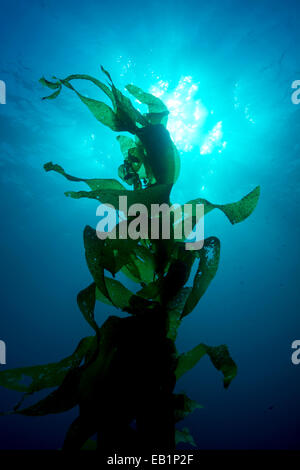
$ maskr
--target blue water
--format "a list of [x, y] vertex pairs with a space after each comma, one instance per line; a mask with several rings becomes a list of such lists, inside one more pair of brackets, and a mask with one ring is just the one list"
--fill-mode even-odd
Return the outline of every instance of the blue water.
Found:
[[[174, 202], [185, 202], [200, 195], [214, 202], [222, 203], [235, 201], [260, 184], [262, 189], [260, 202], [252, 216], [240, 225], [231, 226], [223, 214], [216, 211], [206, 218], [205, 233], [221, 238], [222, 247], [220, 267], [216, 277], [195, 311], [183, 323], [178, 340], [178, 349], [187, 350], [202, 342], [212, 345], [226, 343], [239, 368], [237, 377], [225, 391], [220, 375], [205, 357], [176, 386], [205, 407], [185, 420], [199, 448], [300, 448], [299, 407], [300, 368], [291, 363], [291, 342], [300, 338], [299, 256], [300, 204], [300, 106], [291, 103], [291, 83], [300, 78], [300, 5], [298, 1], [202, 1], [100, 2], [94, 1], [0, 0], [0, 79], [6, 81], [7, 105], [0, 105], [1, 299], [0, 338], [7, 344], [7, 364], [2, 369], [55, 361], [72, 353], [81, 337], [93, 333], [77, 309], [76, 294], [91, 281], [85, 262], [82, 237], [83, 226], [97, 224], [95, 201], [66, 199], [63, 191], [82, 188], [53, 173], [45, 173], [42, 167], [49, 160], [61, 165], [72, 174], [84, 177], [115, 177], [121, 158], [114, 133], [99, 124], [71, 91], [65, 89], [57, 101], [40, 101], [47, 92], [37, 81], [42, 76], [63, 78], [72, 73], [84, 73], [101, 77], [100, 63], [107, 68], [120, 89], [132, 82], [147, 90], [167, 81], [169, 98], [184, 77], [191, 77], [198, 87], [191, 100], [200, 102], [205, 115], [191, 141], [189, 151], [182, 155], [182, 171], [173, 193]], [[65, 414], [38, 418], [8, 416], [0, 418], [0, 448], [59, 448], [69, 424], [77, 413], [76, 409]], [[210, 153], [200, 152], [210, 132], [221, 120], [223, 138], [215, 143]], [[0, 409], [7, 410], [16, 403], [20, 394], [0, 388]], [[96, 319], [100, 322], [115, 310], [98, 305]], [[78, 84], [90, 96], [101, 97], [93, 87]], [[184, 135], [182, 143], [189, 144], [189, 137]]]

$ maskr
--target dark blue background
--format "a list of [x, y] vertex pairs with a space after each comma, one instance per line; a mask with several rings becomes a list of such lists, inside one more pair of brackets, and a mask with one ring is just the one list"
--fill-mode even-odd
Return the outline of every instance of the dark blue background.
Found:
[[[120, 88], [130, 81], [146, 89], [157, 82], [157, 76], [175, 86], [182, 76], [191, 75], [199, 85], [199, 95], [207, 108], [214, 110], [212, 125], [222, 119], [226, 150], [219, 155], [201, 155], [197, 147], [183, 156], [182, 173], [174, 192], [175, 202], [184, 202], [201, 194], [214, 202], [231, 202], [241, 197], [259, 183], [263, 189], [256, 212], [242, 224], [232, 227], [221, 213], [213, 213], [207, 218], [205, 232], [219, 236], [222, 243], [221, 261], [217, 276], [197, 308], [184, 322], [178, 338], [178, 348], [185, 351], [202, 341], [212, 345], [227, 344], [240, 370], [228, 390], [223, 389], [221, 377], [206, 357], [178, 383], [178, 390], [183, 390], [205, 407], [186, 419], [199, 448], [300, 448], [300, 368], [291, 364], [291, 342], [300, 338], [299, 292], [300, 176], [300, 107], [291, 103], [291, 83], [300, 77], [300, 5], [298, 1], [200, 1], [102, 2], [96, 1], [0, 0], [0, 78], [7, 84], [7, 104], [0, 107], [1, 295], [0, 339], [7, 343], [7, 364], [2, 369], [55, 361], [71, 353], [82, 336], [92, 334], [76, 306], [76, 294], [91, 281], [84, 259], [82, 232], [86, 224], [96, 225], [95, 201], [67, 199], [62, 193], [69, 189], [81, 189], [57, 175], [43, 172], [42, 165], [49, 160], [62, 165], [68, 172], [84, 177], [115, 177], [121, 159], [114, 133], [97, 123], [75, 96], [66, 90], [54, 102], [40, 102], [46, 92], [37, 81], [42, 75], [63, 77], [72, 73], [86, 73], [100, 77], [100, 63], [107, 68]], [[0, 417], [0, 448], [60, 448], [66, 428], [78, 411], [73, 410], [67, 414], [40, 418], [14, 416]], [[19, 394], [0, 388], [0, 409], [7, 410], [18, 400]], [[96, 311], [99, 322], [115, 311], [99, 304]], [[239, 83], [239, 109], [234, 108], [235, 83]], [[246, 107], [254, 115], [254, 124], [246, 119]]]

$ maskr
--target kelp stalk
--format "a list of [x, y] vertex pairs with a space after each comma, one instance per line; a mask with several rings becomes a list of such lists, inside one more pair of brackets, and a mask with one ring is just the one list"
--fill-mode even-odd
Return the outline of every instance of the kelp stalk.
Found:
[[[69, 428], [63, 446], [66, 450], [95, 448], [96, 443], [90, 438], [97, 433], [98, 449], [108, 454], [114, 451], [143, 450], [172, 450], [180, 440], [195, 446], [192, 436], [186, 428], [178, 429], [176, 424], [200, 406], [184, 394], [174, 394], [175, 381], [195, 366], [202, 357], [207, 354], [215, 368], [222, 373], [226, 389], [237, 374], [237, 367], [230, 355], [226, 345], [211, 346], [201, 343], [187, 352], [179, 353], [175, 345], [178, 328], [185, 317], [195, 309], [217, 272], [220, 256], [220, 241], [215, 237], [205, 238], [203, 247], [197, 251], [185, 251], [185, 240], [140, 238], [136, 240], [126, 239], [99, 239], [94, 228], [87, 226], [84, 230], [84, 244], [86, 260], [93, 281], [77, 295], [78, 308], [93, 331], [93, 336], [82, 339], [73, 354], [57, 363], [0, 371], [0, 385], [25, 393], [11, 413], [35, 416], [64, 412], [78, 405], [79, 415]], [[40, 80], [43, 85], [51, 89], [53, 93], [46, 99], [56, 99], [64, 87], [74, 92], [99, 122], [118, 132], [126, 132], [132, 135], [117, 135], [124, 160], [119, 167], [118, 174], [123, 183], [115, 179], [79, 178], [66, 173], [62, 167], [51, 162], [45, 163], [44, 170], [57, 172], [71, 182], [85, 182], [89, 191], [68, 191], [66, 195], [75, 199], [87, 197], [117, 207], [119, 196], [127, 196], [128, 205], [142, 203], [148, 208], [153, 204], [170, 204], [171, 190], [179, 175], [180, 163], [179, 155], [167, 129], [168, 110], [161, 100], [133, 85], [128, 85], [126, 90], [149, 110], [143, 114], [134, 107], [129, 98], [116, 88], [108, 72], [101, 68], [108, 80], [107, 84], [89, 75], [71, 75], [64, 79]], [[259, 186], [237, 202], [221, 205], [199, 198], [189, 202], [195, 212], [197, 204], [204, 204], [204, 216], [214, 209], [221, 210], [232, 224], [242, 222], [254, 211], [259, 198]], [[91, 82], [102, 91], [111, 102], [111, 107], [105, 103], [86, 97], [77, 91], [71, 82], [78, 79]], [[128, 317], [110, 316], [100, 327], [94, 315], [95, 304], [99, 301], [126, 312]], [[49, 387], [56, 388], [52, 393], [32, 406], [22, 408], [24, 397]], [[140, 286], [134, 295], [116, 276], [121, 273]], [[190, 288], [186, 285], [191, 273], [195, 272]], [[32, 378], [30, 385], [24, 385], [23, 376]], [[193, 211], [192, 226], [197, 222]]]

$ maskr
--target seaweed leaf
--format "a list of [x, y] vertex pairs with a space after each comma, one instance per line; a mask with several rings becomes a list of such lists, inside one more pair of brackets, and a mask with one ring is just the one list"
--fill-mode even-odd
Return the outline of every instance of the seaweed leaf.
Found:
[[[54, 94], [47, 98], [56, 98], [61, 90], [61, 86], [63, 85], [75, 92], [80, 99], [88, 108], [97, 120], [110, 128], [114, 131], [127, 131], [134, 134], [136, 129], [136, 121], [143, 125], [147, 124], [146, 120], [137, 109], [135, 109], [130, 100], [115, 87], [108, 72], [101, 66], [103, 72], [106, 74], [110, 81], [111, 89], [99, 80], [88, 75], [77, 74], [68, 76], [64, 79], [57, 79], [55, 76], [56, 82], [49, 82], [43, 78], [39, 81], [44, 85], [50, 88], [60, 88]], [[104, 102], [89, 98], [83, 95], [76, 90], [70, 82], [75, 79], [86, 80], [90, 81], [100, 88], [110, 99], [113, 105], [114, 111]]]
[[48, 87], [48, 88], [56, 90], [57, 89], [61, 90], [61, 84], [57, 82], [51, 82], [47, 80], [43, 77], [38, 81], [42, 84], [42, 85]]
[[66, 411], [79, 404], [88, 403], [91, 409], [95, 409], [94, 394], [99, 401], [99, 383], [101, 383], [103, 388], [107, 382], [107, 374], [110, 369], [111, 361], [115, 356], [118, 345], [118, 339], [120, 331], [121, 319], [116, 317], [109, 317], [100, 328], [100, 333], [97, 340], [94, 336], [85, 356], [85, 363], [81, 366], [77, 365], [68, 371], [60, 386], [46, 397], [35, 404], [26, 408], [20, 410], [15, 407], [15, 413], [33, 416], [40, 416], [52, 413], [58, 413]]
[[[127, 311], [131, 313], [135, 313], [132, 303], [136, 296], [128, 289], [117, 280], [104, 275], [105, 268], [114, 275], [125, 265], [129, 266], [132, 261], [133, 253], [140, 254], [143, 248], [137, 245], [137, 241], [128, 239], [126, 244], [123, 239], [112, 240], [108, 239], [104, 240], [100, 240], [97, 236], [96, 231], [87, 225], [84, 232], [84, 241], [87, 264], [95, 283], [90, 286], [79, 294], [79, 305], [82, 312], [91, 326], [95, 329], [96, 325], [93, 314], [94, 306], [94, 299]], [[142, 271], [143, 268], [139, 265], [141, 276], [145, 276], [146, 270]], [[145, 269], [150, 270], [151, 266], [144, 262]], [[151, 271], [153, 277], [153, 267]], [[147, 252], [148, 256], [150, 260], [150, 256]], [[142, 260], [138, 261], [142, 264]]]
[[88, 439], [83, 446], [82, 446], [80, 450], [86, 450], [90, 451], [93, 450], [97, 450], [97, 444], [96, 440], [90, 439]]
[[185, 394], [176, 394], [173, 396], [174, 400], [174, 410], [175, 422], [181, 421], [194, 411], [194, 410], [203, 408], [203, 406], [199, 404], [195, 401], [191, 399]]
[[[112, 102], [113, 100], [113, 94], [109, 87], [103, 83], [99, 80], [91, 76], [84, 74], [74, 74], [69, 76], [64, 79], [65, 84], [69, 83], [69, 81], [76, 79], [91, 81], [93, 83], [98, 87], [109, 97]], [[56, 78], [56, 82], [51, 82], [45, 79], [46, 78], [42, 78], [39, 80], [41, 84], [49, 88], [54, 89], [58, 88], [61, 90], [62, 86], [59, 80], [57, 79]]]
[[111, 362], [116, 355], [119, 346], [120, 336], [124, 319], [115, 316], [111, 316], [102, 324], [100, 331], [98, 347], [91, 361], [84, 368], [80, 379], [79, 390], [79, 398], [80, 404], [90, 406], [94, 412], [93, 407], [98, 404], [94, 402], [94, 400], [99, 401], [99, 397], [102, 389], [111, 385], [107, 379], [107, 377], [111, 372]]
[[205, 238], [203, 248], [199, 251], [194, 251], [193, 253], [200, 258], [197, 270], [193, 282], [193, 286], [182, 313], [182, 318], [189, 314], [195, 308], [199, 301], [206, 291], [210, 283], [216, 274], [218, 267], [220, 255], [220, 242], [218, 238], [214, 237]]
[[79, 308], [83, 315], [86, 320], [95, 331], [98, 335], [99, 330], [98, 326], [94, 318], [94, 313], [96, 298], [96, 285], [97, 284], [93, 283], [83, 290], [79, 292], [77, 297], [77, 301]]
[[179, 357], [177, 366], [175, 374], [178, 380], [183, 374], [192, 369], [205, 354], [207, 353], [216, 369], [221, 371], [223, 375], [224, 379], [224, 386], [226, 389], [237, 374], [237, 367], [230, 355], [228, 349], [226, 345], [222, 345], [215, 347], [208, 346], [203, 343], [201, 343], [190, 351], [182, 354]]
[[156, 204], [169, 203], [169, 196], [171, 189], [171, 184], [161, 184], [159, 185], [155, 185], [145, 189], [130, 191], [132, 190], [106, 189], [101, 189], [90, 191], [77, 191], [79, 192], [69, 191], [64, 194], [75, 199], [86, 198], [94, 199], [104, 204], [110, 204], [117, 208], [119, 207], [119, 196], [126, 196], [128, 207], [134, 204], [142, 204], [149, 210], [151, 210], [151, 205]]
[[258, 202], [260, 194], [260, 188], [258, 185], [257, 187], [240, 200], [236, 202], [223, 205], [219, 204], [213, 204], [205, 199], [200, 198], [192, 200], [186, 203], [192, 206], [193, 214], [192, 218], [193, 220], [193, 227], [196, 222], [196, 206], [202, 204], [204, 207], [204, 215], [206, 215], [214, 209], [218, 209], [222, 211], [226, 216], [232, 224], [240, 223], [250, 216], [254, 210]]
[[49, 162], [43, 165], [46, 172], [53, 171], [63, 175], [67, 179], [74, 182], [83, 182], [87, 184], [93, 191], [102, 190], [100, 191], [113, 190], [121, 190], [125, 189], [123, 185], [118, 181], [114, 179], [87, 179], [75, 177], [71, 175], [67, 174], [61, 166], [57, 164], [53, 164], [52, 162]]
[[19, 410], [16, 406], [14, 413], [30, 416], [43, 416], [49, 414], [61, 413], [70, 410], [78, 404], [79, 400], [78, 388], [80, 383], [81, 371], [80, 367], [70, 370], [59, 387], [43, 399], [33, 405]]
[[134, 295], [130, 290], [125, 287], [122, 283], [117, 280], [106, 277], [104, 277], [105, 283], [105, 288], [107, 292], [107, 295], [104, 294], [104, 289], [96, 288], [96, 298], [97, 300], [116, 307], [122, 310], [127, 310], [130, 306], [130, 300]]
[[140, 245], [136, 245], [131, 252], [130, 261], [122, 268], [122, 272], [136, 282], [143, 284], [147, 284], [152, 282], [154, 278], [155, 270], [155, 259], [151, 252], [144, 247]]
[[163, 283], [163, 279], [159, 278], [155, 280], [144, 285], [143, 286], [137, 293], [137, 295], [146, 299], [153, 299], [151, 300], [159, 299], [162, 289]]
[[[72, 90], [76, 93], [79, 98], [87, 107], [97, 120], [108, 127], [114, 131], [123, 131], [128, 129], [119, 119], [116, 113], [104, 102], [93, 99], [86, 97], [77, 91], [69, 82], [76, 78], [83, 78], [77, 75], [73, 75], [63, 79], [57, 79], [56, 85], [57, 84], [63, 85]], [[52, 94], [51, 98], [56, 98], [59, 93], [55, 94], [57, 95]], [[104, 91], [102, 85], [101, 87]], [[51, 84], [54, 85], [55, 83]]]
[[188, 298], [191, 294], [192, 289], [188, 287], [183, 287], [176, 296], [169, 301], [167, 305], [168, 319], [168, 330], [167, 337], [175, 341], [177, 336], [177, 331], [180, 325], [183, 310]]
[[132, 84], [128, 84], [125, 88], [126, 88], [128, 92], [132, 95], [140, 102], [148, 106], [148, 114], [146, 114], [146, 118], [148, 119], [151, 124], [155, 124], [162, 123], [165, 125], [167, 124], [167, 117], [169, 113], [168, 109], [162, 101], [157, 97], [149, 93], [145, 92], [140, 88]]
[[58, 88], [57, 90], [50, 95], [46, 97], [43, 97], [42, 100], [51, 100], [57, 98], [57, 97], [60, 93], [61, 92], [61, 88]]
[[125, 87], [129, 93], [142, 103], [147, 105], [150, 113], [157, 113], [169, 111], [165, 105], [162, 100], [161, 100], [157, 97], [149, 93], [145, 92], [140, 88], [139, 87], [132, 84], [129, 84], [125, 86]]
[[[78, 364], [69, 370], [63, 380], [59, 387], [43, 399], [34, 404], [26, 408], [20, 409], [19, 408], [23, 400], [15, 407], [13, 413], [15, 413], [32, 416], [40, 416], [52, 413], [58, 413], [66, 411], [81, 403], [86, 399], [89, 401], [94, 392], [94, 380], [105, 380], [106, 374], [109, 369], [111, 359], [114, 357], [116, 349], [118, 333], [120, 328], [120, 319], [116, 317], [110, 317], [102, 326], [99, 334], [97, 338], [93, 337], [85, 356], [85, 363], [81, 366]], [[96, 406], [92, 402], [91, 407]], [[29, 395], [28, 391], [25, 395]]]
[[60, 83], [56, 82], [54, 82], [54, 83], [47, 80], [43, 77], [38, 81], [43, 85], [53, 90], [57, 90], [50, 95], [42, 98], [42, 100], [49, 99], [51, 100], [56, 98], [60, 93], [62, 88], [62, 86]]
[[98, 272], [100, 270], [106, 269], [114, 276], [122, 267], [131, 261], [131, 254], [133, 250], [137, 249], [137, 240], [127, 239], [125, 244], [123, 239], [113, 239], [107, 238], [103, 240], [98, 238], [96, 230], [89, 226], [86, 226], [84, 230], [84, 244], [86, 252], [87, 264], [94, 278], [97, 278]]
[[[114, 275], [120, 270], [123, 265], [129, 262], [130, 258], [130, 253], [128, 245], [122, 240], [100, 240], [97, 236], [96, 231], [87, 225], [84, 231], [84, 242], [87, 264], [99, 292], [96, 290], [96, 299], [101, 300], [106, 299], [106, 303], [111, 303], [117, 307], [122, 308], [128, 304], [127, 301], [129, 294], [132, 295], [120, 282], [109, 278], [104, 275], [104, 269], [106, 269]], [[137, 242], [129, 239], [129, 244], [133, 245]]]
[[[91, 347], [94, 340], [94, 336], [90, 336], [82, 339], [73, 354], [56, 363], [52, 363], [44, 365], [40, 365], [28, 367], [24, 367], [2, 371], [0, 371], [0, 386], [13, 390], [29, 393], [34, 393], [46, 388], [50, 388], [60, 385], [65, 377], [69, 370], [73, 369], [79, 366], [81, 362]], [[30, 377], [32, 381], [29, 386], [23, 383], [24, 377]]]
[[175, 441], [176, 445], [181, 442], [184, 443], [192, 445], [194, 447], [196, 447], [196, 444], [192, 435], [187, 427], [185, 427], [181, 429], [183, 430], [176, 430], [175, 433]]

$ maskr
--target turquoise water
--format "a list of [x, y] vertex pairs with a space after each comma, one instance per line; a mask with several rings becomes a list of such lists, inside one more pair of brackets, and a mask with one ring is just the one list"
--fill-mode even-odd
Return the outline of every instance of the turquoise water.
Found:
[[[55, 101], [40, 101], [47, 92], [38, 82], [38, 78], [83, 73], [101, 77], [100, 64], [108, 69], [119, 89], [131, 82], [162, 97], [171, 110], [170, 133], [181, 152], [183, 170], [172, 194], [172, 201], [182, 203], [200, 195], [216, 203], [232, 202], [239, 199], [260, 183], [262, 191], [260, 202], [252, 216], [240, 225], [231, 226], [222, 213], [211, 213], [205, 222], [205, 234], [219, 236], [222, 244], [221, 261], [218, 274], [194, 313], [184, 321], [178, 340], [178, 348], [186, 350], [201, 342], [213, 345], [226, 343], [239, 367], [238, 375], [227, 391], [223, 389], [221, 377], [206, 357], [178, 383], [178, 390], [183, 390], [205, 407], [186, 419], [199, 448], [300, 448], [299, 405], [300, 368], [291, 363], [291, 342], [300, 338], [299, 293], [299, 250], [300, 106], [291, 103], [292, 81], [300, 79], [299, 24], [300, 4], [296, 1], [279, 2], [257, 1], [168, 1], [104, 3], [90, 0], [53, 2], [45, 0], [26, 2], [1, 0], [0, 79], [6, 82], [6, 105], [0, 105], [1, 225], [1, 301], [0, 338], [7, 346], [7, 368], [55, 361], [69, 354], [82, 336], [92, 334], [76, 306], [76, 294], [91, 281], [84, 259], [82, 232], [85, 225], [97, 223], [95, 201], [66, 199], [63, 191], [82, 188], [53, 173], [45, 173], [42, 166], [50, 160], [63, 166], [68, 173], [84, 177], [115, 177], [121, 158], [115, 135], [96, 121], [73, 94], [66, 89]], [[76, 410], [62, 415], [42, 418], [4, 417], [0, 420], [0, 448], [58, 448]], [[0, 409], [7, 409], [17, 402], [18, 394], [0, 389]], [[112, 308], [97, 306], [97, 321], [115, 312]], [[91, 86], [78, 84], [78, 89], [95, 98], [101, 94]]]

